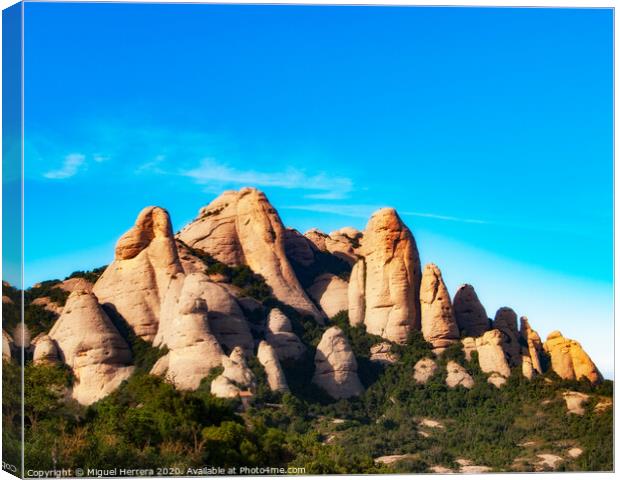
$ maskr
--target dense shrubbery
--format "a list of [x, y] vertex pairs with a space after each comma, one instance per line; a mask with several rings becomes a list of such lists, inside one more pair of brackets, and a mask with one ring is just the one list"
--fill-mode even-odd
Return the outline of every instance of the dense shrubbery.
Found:
[[83, 278], [91, 283], [95, 283], [103, 273], [107, 267], [107, 265], [102, 266], [89, 271], [76, 271], [70, 274], [65, 280], [73, 278]]

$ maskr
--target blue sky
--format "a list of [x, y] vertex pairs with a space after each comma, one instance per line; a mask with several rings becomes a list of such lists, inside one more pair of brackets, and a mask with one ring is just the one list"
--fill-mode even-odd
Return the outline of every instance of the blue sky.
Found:
[[27, 3], [25, 26], [26, 284], [110, 262], [116, 239], [132, 224], [141, 207], [156, 203], [168, 209], [178, 230], [222, 190], [249, 185], [264, 189], [286, 223], [303, 231], [315, 226], [327, 232], [349, 224], [362, 229], [373, 209], [394, 205], [416, 236], [423, 262], [433, 261], [442, 268], [451, 293], [464, 281], [475, 285], [490, 314], [505, 304], [527, 316], [544, 337], [556, 327], [582, 342], [608, 376], [613, 368], [612, 207], [612, 10], [597, 9], [534, 9], [66, 4]]

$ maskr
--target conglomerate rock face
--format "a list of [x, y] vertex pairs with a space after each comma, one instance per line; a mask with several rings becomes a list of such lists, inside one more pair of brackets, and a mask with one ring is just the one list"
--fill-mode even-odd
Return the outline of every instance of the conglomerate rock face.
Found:
[[172, 279], [183, 271], [173, 236], [171, 223], [167, 211], [158, 207], [147, 207], [141, 211], [134, 226], [118, 240], [114, 259], [94, 285], [93, 290], [100, 303], [112, 306], [127, 322], [138, 336], [151, 343], [158, 331], [161, 303]]
[[519, 332], [517, 324], [517, 314], [510, 307], [502, 307], [497, 312], [493, 324], [493, 328], [499, 330], [502, 334], [502, 347], [509, 363], [510, 367], [521, 365], [521, 346], [519, 340]]
[[299, 359], [305, 353], [306, 348], [297, 335], [293, 331], [291, 323], [288, 317], [278, 308], [274, 308], [269, 312], [265, 337], [266, 341], [273, 347], [280, 361], [292, 359], [291, 360]]
[[503, 341], [502, 334], [499, 330], [494, 329], [484, 333], [482, 336], [476, 339], [476, 349], [478, 353], [479, 364], [482, 371], [486, 373], [497, 373], [505, 377], [509, 377], [511, 372], [509, 364], [502, 345]]
[[211, 393], [215, 396], [223, 398], [233, 398], [239, 396], [243, 391], [254, 392], [256, 388], [256, 380], [245, 359], [245, 352], [239, 347], [235, 347], [229, 357], [223, 356], [222, 361], [224, 371], [219, 376], [215, 378], [211, 384]]
[[336, 275], [329, 273], [325, 273], [317, 277], [312, 285], [309, 287], [308, 292], [312, 298], [319, 304], [321, 308], [329, 318], [333, 317], [341, 311], [348, 311], [348, 282]]
[[421, 323], [422, 333], [426, 341], [432, 344], [437, 354], [450, 345], [458, 342], [459, 338], [459, 330], [455, 318], [449, 294], [442, 277], [441, 272], [435, 264], [427, 264], [424, 269], [420, 288], [420, 297]]
[[364, 322], [368, 332], [398, 343], [405, 343], [411, 331], [420, 329], [419, 294], [421, 276], [419, 255], [413, 235], [403, 223], [394, 209], [384, 208], [373, 214], [366, 227], [360, 253], [365, 257], [365, 286], [364, 290], [365, 306]]
[[257, 358], [264, 368], [269, 386], [272, 391], [279, 391], [281, 392], [288, 391], [288, 387], [285, 376], [275, 351], [271, 345], [264, 340], [259, 343], [257, 355]]
[[473, 377], [469, 374], [465, 368], [454, 361], [449, 361], [446, 366], [447, 374], [446, 381], [446, 385], [451, 388], [454, 388], [458, 386], [462, 386], [468, 389], [473, 388], [474, 384]]
[[75, 377], [72, 395], [79, 403], [88, 405], [108, 395], [133, 373], [132, 358], [130, 348], [99, 304], [96, 296], [91, 292], [76, 290], [69, 297], [62, 313], [49, 333], [49, 338], [55, 342], [60, 357], [72, 370]]
[[244, 188], [238, 191], [227, 191], [201, 210], [198, 217], [178, 234], [179, 239], [191, 247], [205, 251], [221, 262], [230, 265], [246, 264], [256, 273], [262, 275], [272, 290], [275, 297], [296, 309], [301, 313], [313, 316], [321, 324], [324, 317], [308, 297], [301, 286], [286, 255], [285, 242], [285, 229], [278, 214], [261, 191], [251, 188]]
[[551, 360], [551, 367], [555, 373], [562, 378], [568, 380], [586, 378], [592, 383], [599, 383], [603, 378], [594, 363], [584, 350], [579, 342], [563, 337], [560, 331], [554, 331], [548, 335], [547, 339], [544, 344], [544, 348]]
[[337, 327], [331, 327], [325, 331], [317, 348], [315, 358], [315, 373], [312, 381], [324, 390], [332, 397], [336, 399], [347, 398], [360, 395], [364, 390], [357, 373], [357, 362], [349, 344], [342, 330]]

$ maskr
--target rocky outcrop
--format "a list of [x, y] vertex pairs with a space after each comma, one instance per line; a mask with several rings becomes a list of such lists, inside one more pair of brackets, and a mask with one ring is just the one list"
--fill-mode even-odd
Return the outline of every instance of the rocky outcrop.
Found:
[[507, 381], [507, 379], [503, 376], [498, 373], [493, 372], [487, 379], [487, 383], [494, 385], [497, 388], [501, 388]]
[[344, 260], [352, 266], [357, 260], [359, 258], [357, 252], [360, 247], [360, 243], [363, 236], [363, 233], [351, 227], [345, 227], [333, 232], [324, 238], [325, 247], [328, 252]]
[[247, 264], [255, 273], [262, 275], [272, 290], [275, 297], [296, 309], [301, 313], [313, 316], [317, 321], [322, 322], [323, 317], [316, 307], [305, 294], [286, 256], [285, 245], [285, 229], [278, 214], [261, 191], [251, 188], [244, 188], [239, 191], [227, 191], [201, 210], [198, 217], [178, 234], [179, 239], [191, 247], [200, 249], [208, 253], [218, 260], [229, 265]]
[[458, 386], [462, 386], [468, 389], [473, 388], [474, 384], [474, 380], [464, 367], [453, 361], [449, 361], [446, 368], [447, 372], [446, 385], [451, 388], [454, 388]]
[[12, 357], [12, 351], [13, 341], [9, 334], [6, 331], [2, 330], [3, 343], [2, 344], [2, 355], [3, 361], [10, 361]]
[[585, 415], [585, 410], [583, 404], [589, 400], [590, 396], [586, 394], [574, 391], [567, 391], [562, 394], [565, 401], [567, 407], [568, 413], [579, 415]]
[[392, 351], [392, 345], [388, 342], [381, 342], [370, 347], [370, 360], [376, 362], [384, 364], [392, 364], [398, 361], [399, 358], [397, 354]]
[[485, 333], [480, 337], [476, 339], [476, 349], [478, 353], [478, 359], [481, 370], [486, 373], [497, 373], [505, 377], [510, 376], [511, 370], [502, 346], [503, 339], [502, 334], [499, 330], [494, 329]]
[[421, 327], [425, 340], [433, 345], [434, 353], [440, 353], [450, 345], [459, 342], [459, 330], [455, 319], [449, 294], [442, 277], [441, 272], [435, 264], [430, 263], [426, 265], [422, 274], [420, 293]]
[[203, 273], [194, 273], [187, 276], [180, 275], [172, 284], [162, 310], [162, 321], [154, 345], [161, 347], [167, 347], [169, 352], [158, 361], [150, 373], [163, 376], [178, 388], [184, 390], [194, 390], [198, 388], [202, 380], [207, 377], [213, 368], [221, 365], [224, 353], [209, 323], [209, 305], [204, 296], [212, 284]]
[[80, 403], [88, 405], [104, 397], [116, 389], [133, 371], [134, 367], [130, 366], [132, 359], [130, 348], [99, 304], [95, 295], [86, 291], [76, 290], [69, 296], [62, 314], [49, 333], [49, 338], [55, 342], [61, 359], [72, 369], [75, 379], [71, 396]]
[[365, 302], [365, 285], [366, 277], [364, 260], [360, 258], [354, 265], [350, 275], [347, 295], [348, 297], [348, 309], [349, 323], [353, 326], [358, 326], [364, 323], [366, 303]]
[[313, 299], [318, 303], [327, 316], [331, 318], [342, 311], [348, 311], [348, 282], [335, 275], [330, 273], [326, 273], [318, 276], [312, 285], [308, 288], [308, 292]]
[[470, 361], [472, 357], [472, 353], [476, 351], [476, 341], [474, 337], [466, 337], [461, 340], [461, 342], [463, 346], [463, 351], [465, 355], [466, 361]]
[[215, 396], [222, 398], [233, 398], [239, 395], [243, 391], [247, 391], [254, 392], [256, 387], [256, 381], [253, 373], [249, 368], [245, 359], [245, 353], [241, 348], [237, 347], [231, 353], [229, 357], [223, 356], [222, 361], [224, 368], [223, 373], [214, 379], [211, 385], [211, 393]]
[[571, 380], [575, 379], [578, 380], [584, 377], [594, 384], [601, 382], [603, 378], [594, 363], [583, 349], [579, 342], [563, 337], [560, 331], [555, 331], [549, 334], [543, 346], [551, 360], [551, 367], [556, 374], [564, 379]]
[[259, 362], [263, 365], [269, 386], [272, 391], [288, 391], [288, 387], [285, 376], [275, 351], [272, 346], [263, 340], [259, 343], [257, 355]]
[[55, 343], [47, 334], [39, 334], [33, 341], [32, 344], [34, 346], [33, 357], [33, 363], [36, 365], [48, 365], [57, 363], [59, 360], [59, 355], [57, 347]]
[[151, 343], [158, 330], [161, 303], [172, 279], [183, 271], [173, 236], [171, 223], [167, 211], [158, 207], [147, 207], [141, 211], [134, 226], [120, 238], [116, 245], [115, 260], [109, 265], [93, 287], [93, 291], [101, 303], [112, 306], [127, 322], [138, 336]]
[[480, 301], [473, 287], [468, 284], [464, 284], [458, 289], [454, 297], [453, 306], [456, 321], [462, 337], [478, 337], [482, 335], [490, 329], [490, 321], [485, 310]]
[[327, 252], [326, 240], [328, 236], [327, 234], [315, 228], [314, 228], [307, 231], [304, 235], [319, 251]]
[[502, 346], [510, 367], [521, 365], [521, 346], [519, 342], [519, 332], [517, 324], [517, 314], [510, 307], [501, 307], [496, 313], [492, 328], [499, 330], [502, 335]]
[[13, 342], [14, 347], [18, 349], [26, 349], [30, 347], [31, 341], [31, 335], [30, 330], [24, 322], [19, 322], [15, 327], [12, 334]]
[[298, 359], [305, 353], [306, 349], [302, 342], [293, 331], [290, 320], [280, 309], [274, 308], [269, 312], [265, 336], [265, 340], [273, 347], [277, 354], [279, 360], [282, 361], [289, 359]]
[[360, 395], [364, 390], [357, 373], [357, 362], [349, 344], [342, 330], [337, 327], [329, 327], [324, 333], [317, 347], [315, 358], [315, 372], [312, 381], [335, 399], [347, 398]]
[[[540, 374], [544, 373], [543, 360], [545, 354], [542, 342], [537, 332], [530, 327], [527, 317], [522, 316], [520, 320], [520, 333], [522, 348], [522, 355], [523, 361], [531, 364], [531, 376], [526, 375], [526, 370], [529, 370], [529, 367], [524, 367], [524, 374], [527, 378], [531, 378], [536, 374]], [[525, 359], [529, 357], [529, 361]]]
[[420, 384], [426, 384], [431, 377], [436, 373], [437, 369], [437, 365], [435, 361], [430, 358], [423, 358], [416, 363], [414, 367], [414, 374], [413, 376], [416, 382]]
[[419, 257], [416, 244], [412, 234], [403, 223], [394, 209], [386, 207], [376, 212], [370, 219], [365, 230], [361, 253], [365, 258], [366, 275], [365, 282], [365, 324], [368, 332], [398, 343], [405, 343], [410, 332], [420, 328], [419, 293], [421, 274]]
[[307, 267], [311, 265], [315, 262], [315, 256], [318, 249], [312, 241], [304, 236], [296, 230], [291, 228], [286, 228], [284, 231], [284, 244], [286, 256], [291, 260], [304, 267]]

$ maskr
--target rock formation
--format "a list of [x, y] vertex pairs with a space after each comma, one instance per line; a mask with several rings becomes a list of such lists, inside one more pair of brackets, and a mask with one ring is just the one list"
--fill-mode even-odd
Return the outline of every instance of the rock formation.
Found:
[[349, 321], [352, 326], [358, 326], [364, 324], [365, 311], [366, 307], [365, 300], [365, 285], [366, 277], [364, 260], [360, 258], [354, 265], [350, 275], [347, 295], [348, 297], [348, 311]]
[[503, 339], [502, 334], [499, 330], [494, 329], [485, 333], [480, 337], [476, 339], [476, 349], [478, 353], [478, 359], [481, 370], [486, 373], [498, 373], [505, 377], [510, 376], [511, 370], [502, 346]]
[[543, 356], [545, 355], [542, 342], [537, 332], [530, 327], [527, 317], [522, 316], [520, 320], [520, 333], [522, 348], [522, 356], [524, 364], [523, 371], [525, 377], [530, 379], [536, 374], [540, 374], [544, 373], [543, 364]]
[[392, 345], [388, 342], [381, 342], [370, 347], [370, 360], [378, 362], [384, 364], [392, 364], [398, 361], [398, 355], [392, 351]]
[[466, 284], [458, 288], [454, 297], [453, 306], [455, 317], [462, 337], [478, 337], [482, 335], [490, 329], [490, 323], [486, 311], [479, 300], [473, 286]]
[[421, 274], [419, 257], [415, 241], [410, 231], [403, 223], [394, 209], [385, 208], [378, 211], [370, 218], [365, 231], [361, 252], [365, 259], [366, 274], [365, 283], [365, 323], [368, 332], [398, 343], [405, 343], [410, 332], [415, 329], [420, 329], [419, 302], [418, 304]]
[[264, 368], [269, 386], [272, 391], [288, 391], [288, 387], [284, 373], [282, 369], [276, 353], [272, 346], [263, 340], [259, 343], [257, 355], [257, 358]]
[[420, 293], [421, 327], [423, 335], [426, 341], [432, 344], [435, 353], [441, 353], [444, 349], [450, 345], [458, 342], [459, 338], [459, 330], [455, 319], [449, 294], [442, 277], [440, 270], [436, 265], [431, 263], [426, 265], [422, 274]]
[[33, 356], [33, 362], [35, 365], [48, 364], [56, 364], [59, 360], [58, 350], [54, 341], [46, 334], [42, 333], [35, 337], [32, 343], [34, 347]]
[[360, 395], [364, 390], [357, 373], [357, 361], [342, 330], [337, 327], [329, 327], [324, 333], [317, 347], [315, 358], [315, 372], [312, 381], [328, 393], [332, 398], [339, 399]]
[[49, 337], [55, 342], [61, 358], [73, 371], [75, 380], [71, 396], [82, 404], [88, 405], [104, 397], [116, 389], [122, 381], [128, 378], [135, 368], [130, 365], [132, 358], [129, 347], [99, 304], [96, 296], [92, 293], [76, 289], [69, 297], [62, 314], [49, 333]]
[[446, 385], [451, 388], [454, 388], [460, 385], [468, 389], [473, 388], [474, 384], [474, 380], [464, 367], [453, 361], [449, 361], [446, 368], [447, 372]]
[[332, 254], [346, 261], [352, 266], [358, 259], [357, 251], [360, 246], [360, 241], [363, 236], [363, 233], [351, 227], [345, 227], [330, 233], [324, 240], [327, 251]]
[[431, 377], [436, 373], [437, 369], [437, 365], [435, 361], [430, 358], [423, 358], [416, 363], [414, 367], [414, 374], [413, 376], [416, 382], [420, 384], [426, 384]]
[[315, 228], [314, 228], [307, 231], [304, 235], [308, 240], [312, 242], [315, 247], [320, 251], [327, 252], [326, 239], [328, 236], [327, 234]]
[[521, 365], [521, 346], [519, 342], [519, 332], [517, 324], [517, 314], [510, 307], [501, 307], [496, 313], [492, 328], [499, 330], [502, 334], [502, 346], [510, 367]]
[[254, 392], [256, 385], [256, 380], [245, 359], [245, 352], [240, 348], [235, 346], [229, 357], [223, 356], [222, 361], [224, 368], [224, 372], [214, 379], [211, 385], [211, 393], [215, 396], [223, 398], [232, 398], [237, 396], [243, 391], [247, 391]]
[[333, 317], [341, 311], [348, 311], [348, 282], [333, 274], [329, 273], [325, 273], [317, 277], [312, 285], [309, 287], [308, 292], [312, 298], [320, 305], [322, 309], [329, 318]]
[[583, 403], [589, 400], [590, 396], [586, 394], [578, 392], [572, 391], [567, 391], [563, 393], [563, 397], [566, 403], [567, 409], [569, 414], [584, 415], [585, 413], [585, 409]]
[[305, 353], [306, 349], [302, 342], [293, 331], [290, 321], [286, 315], [278, 308], [274, 308], [270, 312], [268, 316], [267, 326], [265, 336], [266, 341], [274, 348], [280, 361], [291, 359], [298, 359]]
[[497, 388], [499, 388], [504, 385], [507, 381], [505, 377], [499, 374], [500, 373], [493, 372], [487, 379], [488, 383], [493, 385]]
[[294, 229], [286, 228], [284, 231], [284, 242], [286, 257], [303, 267], [307, 267], [311, 265], [315, 262], [315, 256], [318, 249], [313, 242]]
[[194, 390], [198, 388], [202, 380], [208, 376], [212, 368], [221, 365], [224, 353], [209, 323], [209, 306], [204, 296], [211, 284], [203, 273], [194, 273], [187, 276], [180, 275], [174, 280], [162, 309], [163, 318], [154, 344], [160, 347], [166, 346], [169, 352], [156, 363], [151, 372], [163, 376], [178, 388], [185, 390]]
[[319, 322], [323, 322], [323, 317], [316, 307], [305, 294], [286, 256], [285, 247], [285, 230], [279, 216], [262, 192], [252, 188], [244, 188], [239, 191], [226, 191], [207, 206], [200, 210], [198, 218], [181, 230], [178, 235], [181, 240], [191, 247], [201, 249], [225, 264], [232, 265], [246, 264], [256, 273], [262, 275], [272, 290], [275, 297], [293, 307], [301, 313], [311, 315]]
[[464, 337], [466, 338], [462, 338], [461, 342], [463, 346], [463, 351], [465, 355], [466, 361], [470, 361], [472, 357], [472, 352], [476, 352], [476, 342], [474, 337]]
[[13, 335], [12, 335], [14, 347], [18, 349], [26, 349], [30, 347], [31, 341], [31, 335], [30, 331], [28, 327], [24, 322], [19, 322], [13, 330]]
[[543, 346], [545, 351], [550, 357], [552, 370], [562, 378], [567, 380], [578, 379], [584, 377], [594, 384], [599, 383], [603, 378], [593, 362], [578, 342], [565, 338], [559, 331], [555, 331], [549, 334]]
[[2, 355], [3, 361], [10, 361], [12, 357], [12, 351], [13, 341], [9, 334], [6, 331], [2, 330], [3, 343], [2, 344]]
[[120, 238], [116, 245], [115, 260], [109, 265], [93, 287], [93, 291], [101, 303], [111, 305], [127, 322], [138, 336], [149, 342], [153, 340], [157, 332], [160, 314], [160, 308], [163, 297], [172, 279], [183, 271], [173, 236], [171, 223], [167, 211], [158, 207], [147, 207], [141, 211], [134, 226]]

